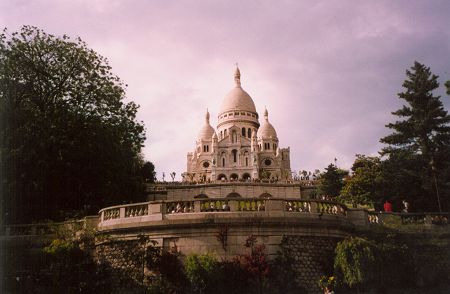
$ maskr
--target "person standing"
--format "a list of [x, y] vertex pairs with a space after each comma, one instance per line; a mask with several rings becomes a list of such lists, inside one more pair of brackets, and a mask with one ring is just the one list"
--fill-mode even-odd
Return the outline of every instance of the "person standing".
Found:
[[387, 200], [386, 200], [383, 206], [384, 210], [384, 212], [392, 212], [392, 204]]

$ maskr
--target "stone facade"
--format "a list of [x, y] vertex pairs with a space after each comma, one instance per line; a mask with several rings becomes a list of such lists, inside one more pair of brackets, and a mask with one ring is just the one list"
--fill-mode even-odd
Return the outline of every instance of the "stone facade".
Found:
[[290, 148], [279, 148], [279, 141], [274, 126], [269, 122], [267, 109], [265, 110], [263, 123], [259, 123], [259, 117], [254, 102], [248, 93], [242, 89], [238, 67], [235, 73], [235, 86], [224, 99], [218, 116], [217, 133], [210, 124], [210, 113], [206, 112], [204, 125], [198, 134], [194, 152], [187, 153], [187, 172], [182, 175], [184, 181], [208, 182], [213, 181], [249, 181], [259, 179], [290, 179], [291, 175], [290, 164]]

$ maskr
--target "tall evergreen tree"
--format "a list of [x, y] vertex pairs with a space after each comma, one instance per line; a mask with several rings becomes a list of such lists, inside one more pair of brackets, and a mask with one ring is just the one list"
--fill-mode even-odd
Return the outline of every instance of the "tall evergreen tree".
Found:
[[[392, 113], [401, 119], [386, 126], [395, 132], [379, 140], [387, 145], [382, 151], [382, 155], [387, 155], [389, 159], [400, 158], [406, 162], [398, 167], [404, 170], [404, 174], [415, 174], [419, 172], [422, 196], [418, 195], [412, 200], [417, 202], [424, 209], [442, 209], [443, 204], [448, 205], [448, 187], [444, 187], [447, 180], [444, 171], [449, 168], [450, 159], [449, 155], [450, 137], [450, 117], [445, 110], [439, 96], [435, 96], [432, 92], [439, 87], [438, 76], [431, 73], [430, 68], [415, 61], [413, 68], [406, 71], [407, 79], [403, 82], [404, 91], [397, 95], [407, 103], [402, 108]], [[415, 164], [411, 170], [411, 162]]]

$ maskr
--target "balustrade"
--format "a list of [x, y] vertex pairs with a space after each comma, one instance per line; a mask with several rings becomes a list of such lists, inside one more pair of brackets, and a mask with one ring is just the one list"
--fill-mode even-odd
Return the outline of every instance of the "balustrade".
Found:
[[229, 201], [227, 200], [203, 200], [199, 203], [201, 203], [201, 212], [211, 212], [218, 211], [216, 212], [223, 211], [230, 211]]
[[120, 212], [119, 208], [112, 208], [103, 211], [103, 220], [105, 221], [113, 219], [115, 219], [119, 218], [120, 214]]
[[346, 215], [345, 207], [342, 205], [338, 203], [328, 202], [318, 201], [317, 204], [317, 211], [318, 213], [334, 215]]
[[376, 224], [374, 223], [378, 224], [379, 222], [379, 218], [377, 213], [372, 212], [368, 212], [368, 222], [371, 224]]
[[[120, 222], [124, 219], [130, 219], [138, 217], [146, 217], [142, 220], [163, 220], [165, 215], [189, 213], [204, 213], [227, 212], [261, 212], [274, 211], [295, 212], [346, 216], [346, 209], [343, 205], [333, 202], [318, 200], [280, 199], [242, 198], [231, 198], [213, 199], [210, 198], [206, 199], [200, 199], [189, 201], [158, 201], [118, 206], [107, 208], [100, 211], [101, 218], [101, 222], [114, 224], [118, 221]], [[129, 220], [134, 223], [137, 220]]]
[[257, 199], [247, 199], [245, 200], [238, 200], [238, 211], [265, 211], [265, 206], [266, 208], [265, 201], [267, 200]]
[[135, 217], [139, 216], [148, 215], [148, 204], [142, 204], [138, 205], [130, 206], [125, 207], [125, 217]]
[[290, 212], [305, 212], [310, 213], [311, 211], [311, 203], [308, 201], [291, 200], [289, 201], [285, 201], [285, 211]]
[[186, 213], [195, 212], [195, 206], [194, 201], [176, 201], [174, 202], [170, 202], [166, 203], [166, 209], [167, 213]]

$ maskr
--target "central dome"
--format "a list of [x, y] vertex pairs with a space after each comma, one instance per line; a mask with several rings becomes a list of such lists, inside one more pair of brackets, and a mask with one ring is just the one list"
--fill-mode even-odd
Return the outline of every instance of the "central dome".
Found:
[[246, 92], [239, 86], [231, 90], [225, 97], [223, 101], [220, 110], [220, 114], [227, 111], [238, 110], [243, 110], [252, 112], [256, 114], [256, 108], [254, 103], [250, 95]]
[[242, 89], [240, 82], [240, 73], [239, 68], [236, 68], [235, 76], [236, 87], [231, 90], [225, 97], [220, 108], [219, 114], [229, 111], [238, 110], [247, 111], [251, 112], [256, 113], [256, 108], [254, 103], [252, 99], [248, 93]]

